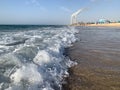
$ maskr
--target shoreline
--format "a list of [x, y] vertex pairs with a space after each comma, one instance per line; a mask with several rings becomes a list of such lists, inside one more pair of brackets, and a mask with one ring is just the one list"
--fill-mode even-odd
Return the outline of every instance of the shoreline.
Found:
[[[83, 30], [82, 31], [83, 27], [82, 28], [77, 36], [80, 40], [75, 43], [74, 43], [72, 47], [66, 48], [65, 53], [66, 53], [65, 55], [67, 56], [73, 61], [77, 62], [78, 64], [68, 69], [69, 75], [65, 80], [67, 83], [63, 84], [63, 89], [61, 90], [120, 90], [120, 59], [119, 61], [120, 55], [120, 48], [118, 49], [116, 48], [119, 47], [120, 42], [119, 44], [116, 40], [113, 44], [110, 43], [112, 43], [111, 36], [108, 36], [106, 35], [109, 35], [109, 31], [111, 31], [112, 34], [114, 30], [108, 30], [110, 29], [110, 28], [107, 30], [104, 29], [103, 31], [99, 30], [93, 30], [88, 28]], [[115, 30], [115, 34], [118, 33], [120, 33], [119, 29], [117, 32]], [[106, 36], [109, 37], [110, 38], [103, 38], [106, 37]], [[111, 41], [106, 40], [108, 39], [111, 40]], [[119, 36], [118, 39], [120, 39]], [[114, 47], [113, 45], [114, 43]], [[115, 51], [116, 50], [118, 51]]]
[[89, 26], [102, 27], [120, 27], [120, 23], [108, 23], [104, 24], [89, 24], [85, 26]]
[[83, 26], [96, 27], [120, 27], [120, 23], [106, 23], [104, 24], [85, 24], [81, 25], [77, 24], [78, 25], [71, 25], [74, 26]]

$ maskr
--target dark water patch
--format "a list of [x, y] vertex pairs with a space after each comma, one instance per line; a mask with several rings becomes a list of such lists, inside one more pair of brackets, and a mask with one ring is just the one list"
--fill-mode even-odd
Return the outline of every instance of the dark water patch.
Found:
[[65, 25], [0, 25], [0, 31], [3, 31], [5, 32], [12, 31], [10, 32], [15, 31], [23, 30], [21, 31], [28, 30], [35, 30], [40, 28], [42, 31], [42, 28], [48, 28], [46, 27], [54, 28], [58, 28], [65, 27]]
[[13, 46], [21, 44], [24, 44], [26, 40], [29, 40], [27, 39], [29, 38], [18, 41], [12, 43], [6, 44], [3, 45], [7, 46]]
[[0, 75], [0, 83], [10, 83], [10, 81], [9, 77], [6, 77], [2, 75]]

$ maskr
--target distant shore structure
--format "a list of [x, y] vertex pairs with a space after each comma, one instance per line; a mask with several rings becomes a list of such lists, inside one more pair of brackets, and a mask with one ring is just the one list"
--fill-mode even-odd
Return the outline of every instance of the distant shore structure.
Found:
[[100, 24], [111, 23], [109, 20], [103, 19], [99, 19], [96, 23], [96, 24]]
[[87, 10], [85, 9], [87, 8], [82, 8], [78, 10], [71, 15], [71, 19], [70, 24], [72, 26], [106, 26], [110, 27], [108, 26], [115, 27], [113, 26], [118, 27], [120, 27], [120, 20], [116, 21], [111, 21], [107, 19], [101, 18], [103, 19], [99, 19], [95, 22], [89, 22], [91, 21], [87, 22], [81, 21], [80, 23], [77, 19], [77, 18], [80, 13], [84, 11], [84, 9]]
[[72, 14], [71, 16], [71, 20], [70, 24], [73, 25], [78, 23], [77, 18], [78, 14], [80, 14], [83, 10], [83, 8], [80, 9]]
[[[74, 20], [75, 18], [76, 22], [72, 22], [71, 25], [72, 26], [96, 26], [105, 27], [103, 26], [108, 27], [120, 27], [120, 21], [112, 21], [105, 19], [99, 19], [95, 22], [82, 22], [84, 21], [81, 22], [77, 21], [77, 15], [76, 18], [72, 17], [74, 18], [70, 17]], [[73, 14], [74, 16], [74, 13]]]

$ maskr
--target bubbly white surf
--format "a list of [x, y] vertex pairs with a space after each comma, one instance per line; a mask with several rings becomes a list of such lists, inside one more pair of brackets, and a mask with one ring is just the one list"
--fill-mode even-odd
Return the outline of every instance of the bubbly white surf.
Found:
[[0, 32], [0, 90], [61, 90], [62, 86], [63, 78], [67, 76], [68, 76], [67, 68], [74, 64], [75, 63], [71, 61], [63, 55], [64, 51], [64, 48], [67, 47], [71, 46], [72, 43], [76, 41], [75, 34], [77, 32], [74, 28], [66, 27], [58, 27], [60, 28], [52, 27], [45, 27], [43, 28], [39, 28], [35, 30], [29, 30], [27, 31], [23, 30], [15, 31], [9, 32], [11, 31], [4, 32]]

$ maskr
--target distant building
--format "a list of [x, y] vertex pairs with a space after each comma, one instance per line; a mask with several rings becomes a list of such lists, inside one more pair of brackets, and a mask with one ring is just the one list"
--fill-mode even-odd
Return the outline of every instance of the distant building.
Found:
[[85, 24], [95, 24], [95, 22], [88, 22]]
[[86, 24], [83, 22], [78, 22], [78, 24], [84, 26]]
[[110, 21], [105, 19], [100, 19], [95, 23], [97, 24], [101, 24], [110, 23]]

